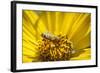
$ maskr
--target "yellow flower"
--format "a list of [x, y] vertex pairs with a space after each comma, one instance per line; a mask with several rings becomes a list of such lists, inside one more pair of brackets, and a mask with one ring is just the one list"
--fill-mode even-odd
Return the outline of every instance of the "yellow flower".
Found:
[[[32, 62], [44, 61], [40, 58], [40, 54], [43, 50], [45, 48], [40, 45], [43, 45], [43, 37], [41, 35], [45, 33], [46, 33], [46, 36], [49, 33], [51, 33], [51, 39], [55, 39], [53, 38], [58, 37], [59, 39], [59, 35], [63, 36], [67, 36], [67, 38], [63, 38], [64, 40], [68, 40], [65, 42], [71, 42], [71, 46], [72, 45], [70, 49], [75, 50], [70, 52], [73, 53], [69, 55], [71, 55], [69, 58], [67, 57], [69, 61], [72, 60], [87, 60], [91, 59], [91, 42], [90, 38], [91, 39], [90, 35], [91, 31], [91, 15], [90, 13], [86, 13], [70, 12], [58, 12], [42, 11], [25, 10], [23, 10], [22, 23], [23, 23], [22, 28], [23, 26], [23, 32], [22, 37], [23, 45], [22, 49], [23, 49], [22, 53], [23, 59], [23, 63]], [[57, 58], [56, 60], [60, 58], [56, 57], [58, 53], [60, 54], [58, 55], [62, 54], [62, 53], [56, 51], [52, 58]], [[49, 45], [53, 43], [50, 43], [52, 40], [46, 45], [47, 47], [48, 45], [53, 46], [56, 44]], [[65, 44], [60, 44], [60, 50], [64, 50], [65, 49], [61, 49], [61, 45], [65, 45], [66, 46]], [[48, 57], [45, 61], [48, 61], [49, 61]], [[41, 52], [40, 51], [41, 48], [43, 48]], [[60, 59], [64, 60], [62, 57]], [[58, 48], [54, 47], [55, 48], [57, 49]], [[48, 39], [47, 37], [46, 39]], [[68, 45], [67, 47], [69, 47]], [[50, 54], [49, 56], [51, 56]], [[49, 37], [50, 39], [50, 36]], [[40, 46], [42, 47], [39, 47]]]

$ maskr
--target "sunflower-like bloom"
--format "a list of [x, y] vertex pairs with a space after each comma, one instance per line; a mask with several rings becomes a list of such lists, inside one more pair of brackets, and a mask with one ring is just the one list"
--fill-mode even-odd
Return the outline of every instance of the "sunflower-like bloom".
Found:
[[87, 60], [91, 59], [91, 43], [90, 39], [91, 27], [90, 28], [91, 22], [91, 15], [90, 13], [86, 13], [70, 12], [58, 12], [42, 11], [24, 10], [23, 11], [22, 22], [23, 24], [22, 29], [23, 27], [22, 36], [22, 41], [23, 41], [22, 45], [23, 52], [22, 50], [23, 63], [32, 62], [36, 62], [53, 61], [62, 61], [79, 60]]

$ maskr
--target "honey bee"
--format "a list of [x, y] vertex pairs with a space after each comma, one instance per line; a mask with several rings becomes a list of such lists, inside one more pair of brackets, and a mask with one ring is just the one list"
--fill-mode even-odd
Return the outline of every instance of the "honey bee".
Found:
[[53, 41], [59, 41], [60, 39], [60, 38], [50, 33], [42, 33], [41, 36], [46, 39]]

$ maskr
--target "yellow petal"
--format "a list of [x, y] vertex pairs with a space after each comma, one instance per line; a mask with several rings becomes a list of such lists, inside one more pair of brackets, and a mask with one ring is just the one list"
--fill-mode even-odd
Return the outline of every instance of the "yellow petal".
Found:
[[54, 33], [55, 27], [55, 20], [56, 16], [55, 18], [55, 12], [46, 12], [46, 14], [48, 25], [47, 23], [48, 27], [48, 32], [53, 33]]
[[62, 24], [64, 14], [61, 12], [42, 12], [41, 20], [43, 21], [43, 24], [44, 22], [47, 29], [47, 32], [49, 32], [56, 35], [60, 33], [59, 32], [61, 28], [60, 28]]
[[33, 36], [36, 36], [32, 34], [32, 32], [27, 29], [23, 26], [23, 34], [27, 34], [30, 38], [34, 38], [35, 39], [35, 37]]
[[43, 14], [47, 15], [46, 16], [47, 24], [48, 28], [48, 32], [50, 32], [50, 34], [52, 29], [51, 26], [52, 28], [51, 23], [51, 16], [50, 12], [47, 12]]
[[33, 43], [33, 45], [28, 42], [24, 41], [23, 42], [23, 48], [22, 52], [23, 50], [23, 55], [28, 55], [32, 57], [33, 55], [33, 57], [36, 56], [37, 52], [36, 45], [35, 47]]
[[[68, 36], [71, 41], [73, 44], [74, 49], [78, 49], [85, 48], [89, 46], [90, 46], [90, 31], [91, 33], [90, 27], [91, 29], [90, 22], [90, 14], [88, 13], [84, 14], [82, 14], [82, 15], [79, 19], [78, 21], [77, 19], [77, 25], [76, 23], [74, 24], [70, 33]], [[80, 20], [80, 21], [79, 22], [79, 20]]]
[[41, 35], [40, 30], [37, 23], [39, 20], [39, 16], [36, 14], [37, 13], [31, 10], [24, 10], [23, 13], [23, 31], [25, 31], [24, 34], [26, 32], [30, 37], [34, 36], [32, 37], [37, 39], [35, 40], [40, 39], [40, 35], [39, 37], [40, 33]]
[[39, 34], [41, 35], [43, 32], [47, 32], [47, 29], [41, 18], [41, 16], [38, 17], [40, 18], [39, 21], [38, 19], [37, 26], [40, 32]]
[[31, 23], [32, 22], [28, 22], [23, 16], [23, 29], [24, 29], [28, 30], [26, 31], [33, 35], [37, 34], [36, 33], [36, 30], [35, 29]]
[[76, 38], [76, 40], [80, 38], [86, 33], [90, 26], [90, 20], [91, 16], [90, 18], [91, 15], [88, 13], [82, 13], [81, 15], [76, 21], [72, 27], [70, 34], [68, 36], [70, 40], [75, 40]]
[[75, 49], [83, 49], [84, 48], [92, 46], [91, 45], [91, 40], [90, 35], [91, 37], [90, 32], [88, 35], [83, 38], [79, 40], [75, 43], [73, 43], [74, 50]]
[[32, 25], [34, 25], [38, 18], [38, 15], [36, 14], [37, 13], [31, 10], [23, 10], [23, 16], [27, 21], [31, 22]]
[[36, 43], [34, 43], [32, 42], [27, 40], [23, 40], [23, 46], [26, 46], [31, 49], [32, 47], [33, 50], [37, 48], [35, 47], [39, 44]]
[[55, 35], [59, 35], [61, 31], [62, 21], [63, 23], [64, 13], [62, 12], [55, 12], [55, 24], [52, 24], [56, 26], [54, 27], [55, 26], [51, 27], [54, 28], [54, 33]]
[[47, 14], [46, 13], [48, 12], [42, 11], [40, 14], [40, 19], [43, 23], [44, 25], [47, 29], [47, 31], [49, 27], [48, 26]]
[[23, 56], [23, 60], [25, 60], [24, 56], [27, 56], [29, 58], [33, 58], [31, 59], [38, 58], [37, 56], [37, 54], [38, 56], [37, 51], [34, 47], [32, 48], [25, 46], [23, 46], [23, 51], [22, 49], [23, 53], [22, 52]]
[[73, 13], [75, 12], [71, 13], [73, 12], [67, 12], [69, 13], [64, 13], [64, 15], [61, 27], [61, 32], [66, 35], [68, 35], [70, 31], [70, 30], [72, 27], [74, 23], [80, 15], [80, 13]]
[[87, 31], [84, 35], [79, 38], [71, 40], [73, 43], [73, 48], [76, 49], [80, 49], [84, 48], [89, 47], [91, 42], [90, 43], [91, 35], [91, 28], [89, 27]]
[[[70, 59], [73, 60], [87, 60], [91, 59], [91, 48], [87, 48], [82, 51], [84, 52], [80, 52], [80, 54], [75, 56]], [[76, 52], [76, 54], [77, 54], [77, 53]]]
[[33, 59], [26, 56], [23, 56], [23, 61], [21, 62], [25, 63], [32, 62]]
[[36, 57], [37, 56], [35, 52], [29, 50], [25, 50], [28, 48], [25, 49], [24, 47], [23, 54], [24, 55], [26, 55], [30, 57]]

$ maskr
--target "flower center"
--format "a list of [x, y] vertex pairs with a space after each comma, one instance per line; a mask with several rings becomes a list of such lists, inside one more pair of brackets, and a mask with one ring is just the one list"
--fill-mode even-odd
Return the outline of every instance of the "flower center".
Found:
[[51, 34], [45, 33], [44, 33], [41, 35], [43, 39], [41, 40], [43, 41], [39, 42], [39, 47], [38, 45], [39, 53], [39, 59], [42, 61], [59, 61], [70, 60], [72, 52], [73, 48], [72, 50], [72, 45], [70, 41], [68, 40], [67, 36], [63, 36], [61, 35], [55, 36]]

